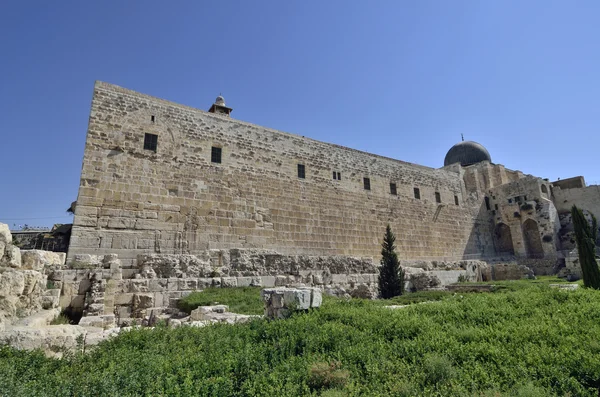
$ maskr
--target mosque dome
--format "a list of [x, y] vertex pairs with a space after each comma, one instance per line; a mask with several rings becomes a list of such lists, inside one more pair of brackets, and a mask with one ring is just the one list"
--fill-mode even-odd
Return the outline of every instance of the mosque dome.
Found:
[[215, 103], [215, 104], [223, 106], [225, 106], [225, 100], [223, 96], [220, 95], [216, 98]]
[[448, 152], [445, 157], [444, 166], [447, 166], [456, 163], [460, 163], [462, 167], [485, 161], [491, 162], [491, 157], [486, 148], [477, 142], [469, 141], [462, 141], [453, 146]]

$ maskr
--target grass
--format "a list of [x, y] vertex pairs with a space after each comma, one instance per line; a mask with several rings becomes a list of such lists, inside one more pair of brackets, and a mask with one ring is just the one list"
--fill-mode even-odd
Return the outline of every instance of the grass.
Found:
[[242, 314], [263, 314], [264, 310], [264, 304], [260, 297], [261, 287], [241, 287], [239, 288], [208, 288], [202, 291], [194, 292], [180, 300], [178, 303], [178, 308], [183, 311], [189, 313], [199, 306], [203, 306], [212, 305], [216, 303], [228, 305], [231, 312]]
[[63, 313], [60, 314], [60, 315], [53, 319], [50, 323], [50, 325], [66, 325], [71, 323], [70, 319]]
[[[320, 309], [292, 315], [289, 319], [277, 321], [258, 320], [233, 326], [219, 325], [201, 328], [182, 327], [178, 328], [134, 329], [99, 345], [86, 354], [75, 354], [60, 360], [46, 358], [41, 352], [22, 352], [6, 347], [0, 348], [0, 395], [13, 396], [135, 396], [139, 395], [200, 396], [548, 396], [597, 396], [600, 385], [600, 292], [581, 288], [573, 292], [549, 288], [552, 279], [495, 283], [505, 287], [493, 293], [447, 294], [439, 301], [398, 310], [384, 309], [379, 301], [326, 299]], [[221, 295], [219, 302], [229, 304]]]

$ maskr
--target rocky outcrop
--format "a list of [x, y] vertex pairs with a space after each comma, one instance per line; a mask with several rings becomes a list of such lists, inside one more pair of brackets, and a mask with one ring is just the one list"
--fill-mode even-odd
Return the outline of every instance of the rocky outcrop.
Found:
[[41, 251], [30, 252], [26, 251], [22, 254], [20, 249], [12, 244], [12, 237], [7, 225], [0, 223], [0, 330], [16, 319], [30, 315], [45, 308], [53, 308], [58, 307], [59, 302], [60, 286], [52, 283], [47, 283], [47, 277], [45, 273], [46, 266], [60, 266], [64, 263], [65, 255]]
[[261, 290], [261, 296], [265, 305], [265, 317], [272, 319], [278, 319], [287, 318], [293, 311], [306, 310], [320, 306], [322, 302], [322, 298], [321, 291], [316, 288], [307, 288], [271, 288]]

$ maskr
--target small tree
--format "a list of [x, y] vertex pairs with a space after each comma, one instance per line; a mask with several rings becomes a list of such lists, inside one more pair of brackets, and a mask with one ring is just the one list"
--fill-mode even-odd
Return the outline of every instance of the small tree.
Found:
[[404, 273], [399, 264], [394, 244], [395, 240], [395, 236], [392, 232], [390, 225], [388, 223], [382, 245], [382, 258], [380, 264], [378, 284], [381, 298], [388, 299], [397, 296], [402, 295], [404, 291]]
[[596, 289], [600, 289], [600, 271], [595, 256], [595, 244], [597, 236], [598, 226], [595, 216], [592, 213], [592, 225], [586, 220], [582, 210], [573, 205], [571, 212], [578, 252], [579, 259], [582, 271], [584, 286]]

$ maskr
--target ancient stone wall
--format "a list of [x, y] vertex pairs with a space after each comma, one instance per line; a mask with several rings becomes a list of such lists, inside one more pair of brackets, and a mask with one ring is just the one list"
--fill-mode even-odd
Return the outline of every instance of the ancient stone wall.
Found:
[[598, 218], [600, 218], [600, 185], [592, 185], [581, 188], [577, 188], [563, 189], [556, 187], [553, 188], [554, 199], [557, 210], [561, 213], [570, 212], [573, 205], [576, 205], [580, 208], [588, 211], [595, 215]]
[[[97, 83], [95, 87], [68, 261], [72, 262], [77, 254], [118, 254], [125, 268], [134, 268], [137, 255], [150, 253], [195, 254], [211, 249], [251, 248], [274, 249], [286, 255], [336, 255], [378, 257], [385, 224], [389, 222], [397, 235], [398, 254], [402, 258], [447, 258], [456, 260], [471, 255], [480, 255], [490, 248], [478, 225], [489, 228], [487, 223], [478, 221], [481, 201], [463, 200], [464, 187], [460, 174], [451, 170], [428, 168], [261, 127], [154, 98], [105, 83]], [[143, 149], [146, 133], [158, 135], [157, 151]], [[221, 163], [210, 162], [212, 147], [221, 149]], [[298, 178], [298, 164], [305, 166], [305, 178]], [[390, 183], [396, 184], [396, 194], [391, 193]], [[365, 178], [369, 179], [370, 189], [365, 189]], [[420, 199], [415, 198], [415, 188], [419, 189]], [[441, 203], [436, 202], [437, 192]]]

